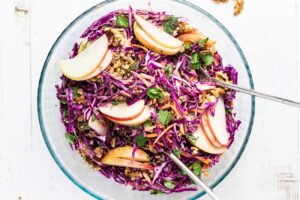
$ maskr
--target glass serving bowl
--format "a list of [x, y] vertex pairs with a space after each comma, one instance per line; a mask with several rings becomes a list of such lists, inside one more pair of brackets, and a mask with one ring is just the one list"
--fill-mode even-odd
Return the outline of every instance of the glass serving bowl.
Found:
[[[165, 11], [176, 16], [182, 16], [188, 18], [191, 24], [211, 38], [217, 41], [216, 47], [223, 59], [223, 65], [230, 64], [236, 67], [239, 73], [239, 85], [253, 89], [253, 82], [249, 66], [243, 53], [236, 41], [226, 28], [216, 19], [211, 15], [197, 6], [182, 0], [110, 0], [99, 4], [87, 10], [74, 20], [61, 34], [53, 45], [46, 59], [41, 73], [38, 90], [38, 108], [39, 122], [44, 139], [49, 151], [57, 164], [63, 172], [73, 183], [92, 196], [99, 199], [141, 199], [145, 200], [158, 199], [195, 199], [205, 194], [200, 187], [198, 191], [192, 192], [177, 193], [166, 195], [152, 195], [148, 192], [134, 191], [128, 186], [121, 185], [117, 183], [112, 179], [108, 179], [92, 169], [87, 165], [76, 151], [72, 151], [64, 135], [65, 130], [60, 118], [59, 103], [56, 97], [56, 92], [55, 85], [60, 84], [60, 80], [61, 72], [55, 64], [58, 58], [66, 58], [73, 45], [79, 38], [82, 32], [95, 20], [111, 11], [118, 9], [127, 8], [131, 5], [135, 9], [152, 9], [156, 11]], [[210, 171], [210, 177], [203, 177], [204, 181], [213, 188], [220, 183], [233, 168], [239, 159], [245, 148], [251, 132], [255, 110], [255, 101], [254, 97], [238, 93], [235, 106], [236, 117], [243, 122], [236, 134], [235, 140], [231, 147], [221, 158], [219, 162]]]

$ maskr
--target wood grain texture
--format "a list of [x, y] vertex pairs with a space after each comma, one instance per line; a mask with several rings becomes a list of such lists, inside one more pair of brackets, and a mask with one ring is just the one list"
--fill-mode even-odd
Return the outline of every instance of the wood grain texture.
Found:
[[[69, 200], [93, 199], [74, 185], [59, 169], [51, 157], [41, 136], [37, 117], [36, 102], [37, 89], [40, 72], [49, 49], [62, 30], [76, 17], [86, 9], [99, 2], [95, 0], [58, 0], [44, 1], [34, 0], [12, 1], [0, 0], [0, 169], [0, 199], [15, 200], [20, 196], [27, 200], [40, 200], [65, 199]], [[245, 53], [252, 71], [256, 88], [277, 95], [293, 99], [300, 99], [300, 4], [298, 0], [283, 0], [246, 1], [244, 12], [239, 16], [234, 18], [232, 4], [216, 5], [210, 0], [189, 0], [212, 14], [222, 22], [236, 38]], [[245, 151], [237, 165], [224, 181], [215, 188], [215, 192], [224, 200], [245, 200], [260, 199], [299, 200], [299, 169], [300, 153], [299, 149], [300, 119], [299, 110], [263, 100], [257, 99], [256, 115], [251, 138]], [[17, 14], [14, 9], [16, 5], [21, 5], [29, 8], [29, 12], [25, 14]], [[201, 199], [210, 199], [206, 197]]]

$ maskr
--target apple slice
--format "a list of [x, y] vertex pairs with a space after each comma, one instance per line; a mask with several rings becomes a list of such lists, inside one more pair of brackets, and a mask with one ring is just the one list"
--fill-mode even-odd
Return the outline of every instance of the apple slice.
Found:
[[121, 103], [117, 105], [113, 105], [112, 103], [107, 104], [103, 106], [99, 107], [100, 112], [104, 114], [105, 116], [115, 120], [122, 121], [130, 120], [135, 118], [141, 114], [144, 109], [145, 105], [145, 101], [144, 100], [140, 100], [135, 103], [129, 106], [126, 102]]
[[[118, 147], [109, 151], [105, 156], [117, 158], [119, 158], [131, 160], [132, 158], [133, 147], [129, 146], [125, 146], [121, 147]], [[134, 160], [136, 161], [145, 162], [149, 162], [150, 160], [149, 155], [144, 151], [140, 149], [138, 149], [135, 151], [135, 155]]]
[[152, 111], [150, 107], [149, 106], [145, 106], [145, 107], [142, 113], [135, 118], [134, 118], [130, 120], [123, 121], [115, 120], [109, 117], [106, 118], [113, 122], [117, 124], [128, 126], [132, 126], [139, 125], [147, 121], [151, 116], [151, 111]]
[[99, 38], [92, 43], [83, 51], [75, 57], [70, 59], [62, 60], [58, 60], [58, 64], [63, 74], [67, 77], [73, 80], [79, 80], [87, 76], [93, 72], [99, 65], [102, 61], [107, 51], [108, 47], [108, 40], [106, 35], [105, 34]]
[[161, 45], [162, 46], [172, 49], [176, 49], [181, 47], [182, 46], [182, 42], [164, 31], [160, 29], [153, 24], [147, 21], [141, 17], [135, 14], [134, 17], [137, 23], [148, 36], [157, 43]]
[[112, 51], [110, 50], [108, 50], [103, 60], [100, 64], [96, 69], [96, 70], [92, 72], [92, 73], [85, 77], [79, 80], [87, 80], [92, 78], [96, 76], [102, 71], [106, 69], [110, 64], [112, 60]]
[[201, 150], [211, 154], [221, 154], [225, 152], [227, 148], [225, 147], [219, 147], [221, 148], [216, 147], [213, 145], [211, 143], [207, 138], [205, 133], [201, 127], [197, 127], [199, 128], [193, 133], [192, 134], [196, 139], [197, 137], [196, 141], [190, 141], [191, 143]]
[[108, 129], [106, 125], [105, 126], [105, 122], [97, 119], [95, 119], [92, 117], [91, 116], [88, 122], [88, 126], [92, 129], [95, 130], [98, 134], [103, 135], [105, 135], [106, 134]]
[[208, 121], [208, 127], [210, 131], [213, 135], [216, 141], [220, 144], [224, 146], [226, 146], [228, 143], [229, 139], [229, 135], [227, 131], [226, 124], [226, 122], [225, 107], [223, 98], [218, 98], [218, 101], [216, 105], [215, 110], [214, 116], [208, 114], [207, 119], [208, 117], [207, 123]]
[[217, 87], [213, 85], [211, 85], [208, 83], [202, 83], [198, 82], [196, 85], [197, 89], [201, 90], [202, 91], [214, 89]]
[[203, 115], [201, 121], [200, 126], [204, 133], [205, 133], [206, 137], [210, 143], [214, 146], [218, 148], [222, 147], [223, 145], [220, 144], [215, 138], [208, 124], [208, 119], [207, 115]]
[[134, 31], [135, 35], [139, 41], [141, 43], [149, 49], [161, 54], [169, 55], [173, 55], [177, 53], [181, 48], [182, 47], [174, 48], [170, 48], [163, 46], [160, 44], [156, 42], [150, 37], [146, 34], [146, 32], [142, 30], [140, 26], [136, 23], [134, 25]]
[[103, 158], [102, 158], [101, 162], [104, 164], [113, 166], [126, 167], [136, 168], [143, 169], [153, 170], [154, 168], [153, 166], [147, 163], [143, 163], [132, 160], [122, 159], [123, 158], [109, 157], [105, 157]]

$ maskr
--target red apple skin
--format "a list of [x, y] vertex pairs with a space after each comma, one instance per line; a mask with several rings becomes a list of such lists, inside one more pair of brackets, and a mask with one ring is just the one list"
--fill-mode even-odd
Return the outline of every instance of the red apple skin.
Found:
[[141, 111], [135, 115], [134, 115], [130, 117], [122, 118], [114, 117], [108, 116], [110, 115], [103, 114], [107, 119], [111, 120], [112, 118], [112, 120], [121, 121], [126, 121], [131, 120], [139, 116], [143, 111], [144, 110]]
[[224, 153], [227, 149], [226, 147], [222, 147], [220, 148], [216, 147], [213, 145], [211, 143], [207, 138], [207, 137], [203, 129], [199, 126], [197, 130], [196, 131], [192, 133], [196, 138], [197, 136], [197, 140], [192, 142], [193, 145], [205, 152], [212, 154], [220, 154]]
[[227, 146], [228, 142], [226, 144], [222, 143], [221, 142], [218, 138], [213, 128], [212, 127], [212, 126], [208, 117], [207, 116], [208, 120], [207, 121], [209, 130], [212, 134], [216, 142], [221, 146]]
[[[112, 157], [126, 159], [131, 160], [132, 158], [133, 147], [131, 146], [124, 146], [122, 147], [118, 147], [111, 150], [107, 153], [106, 153], [105, 157]], [[149, 162], [150, 160], [149, 155], [144, 151], [140, 149], [138, 149], [135, 151], [135, 155], [134, 159], [135, 161], [144, 162]]]
[[214, 136], [210, 130], [209, 126], [208, 128], [207, 115], [203, 115], [202, 118], [200, 125], [200, 126], [204, 132], [207, 138], [211, 143], [213, 145], [218, 148], [220, 148], [224, 146], [225, 145], [222, 145], [216, 140]]
[[[111, 103], [104, 106], [99, 107], [100, 112], [106, 117], [111, 119], [121, 121], [125, 121], [133, 119], [140, 115], [143, 111], [145, 107], [144, 102], [144, 100], [141, 100], [135, 103], [130, 106], [126, 107], [125, 103], [122, 105], [127, 109], [132, 108], [133, 110], [137, 110], [137, 111], [133, 113], [129, 113], [131, 114], [127, 116], [126, 115], [121, 117], [116, 114], [116, 111], [113, 111], [107, 110], [107, 107], [110, 107], [115, 106], [115, 110], [116, 108], [120, 114], [124, 114], [124, 108], [122, 108], [120, 104], [118, 105], [112, 105]], [[138, 104], [138, 108], [134, 107], [135, 104]], [[120, 107], [117, 107], [118, 106]], [[118, 110], [119, 109], [121, 110]]]
[[130, 120], [122, 121], [115, 120], [111, 118], [106, 116], [106, 118], [115, 123], [118, 124], [126, 126], [134, 126], [139, 125], [145, 122], [151, 117], [151, 113], [152, 111], [150, 107], [146, 105], [143, 111], [140, 115], [135, 118]]
[[155, 168], [153, 166], [147, 163], [143, 163], [132, 160], [125, 159], [112, 157], [105, 157], [100, 161], [104, 164], [114, 166], [127, 167], [143, 169], [152, 170]]

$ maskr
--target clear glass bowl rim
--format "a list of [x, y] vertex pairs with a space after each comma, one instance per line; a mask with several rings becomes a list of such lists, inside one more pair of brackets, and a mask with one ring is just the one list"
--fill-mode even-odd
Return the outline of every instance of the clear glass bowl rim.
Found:
[[[76, 180], [60, 162], [58, 158], [53, 150], [44, 127], [44, 122], [42, 116], [42, 92], [44, 77], [49, 60], [56, 46], [67, 31], [78, 21], [86, 15], [91, 12], [99, 6], [103, 6], [112, 2], [119, 1], [121, 0], [106, 0], [93, 6], [81, 14], [70, 23], [62, 32], [56, 40], [48, 53], [42, 69], [39, 81], [37, 99], [37, 106], [39, 123], [43, 138], [50, 153], [52, 157], [58, 166], [67, 177], [77, 186], [85, 192], [93, 197], [97, 199], [104, 199], [98, 195], [91, 191]], [[248, 63], [244, 54], [242, 50], [235, 39], [225, 26], [209, 13], [203, 9], [187, 1], [183, 0], [169, 0], [174, 1], [190, 7], [205, 15], [206, 16], [220, 27], [226, 34], [232, 42], [239, 53], [242, 59], [247, 72], [251, 89], [254, 89], [254, 85], [252, 75]], [[251, 98], [251, 114], [249, 123], [245, 139], [241, 148], [238, 153], [236, 158], [231, 165], [220, 178], [213, 183], [211, 187], [213, 188], [217, 186], [231, 171], [235, 166], [243, 153], [246, 146], [250, 137], [254, 120], [255, 112], [255, 98], [253, 95]], [[206, 193], [202, 191], [190, 199], [195, 200], [204, 195]]]

